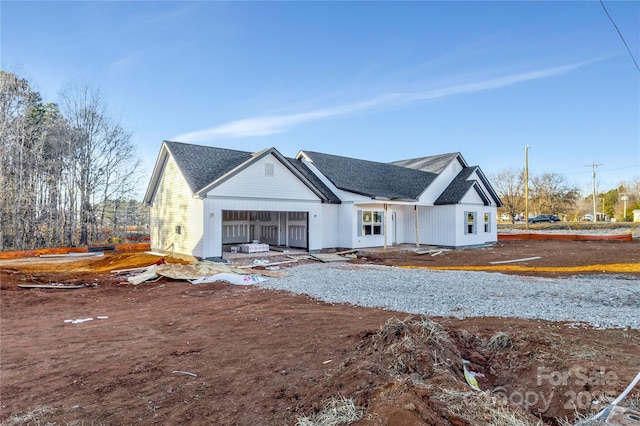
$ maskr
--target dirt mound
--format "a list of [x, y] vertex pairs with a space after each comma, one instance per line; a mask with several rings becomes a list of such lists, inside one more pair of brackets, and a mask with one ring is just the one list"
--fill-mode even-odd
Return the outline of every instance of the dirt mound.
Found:
[[[391, 318], [376, 332], [366, 332], [361, 337], [361, 345], [357, 348], [356, 353], [346, 360], [322, 382], [315, 385], [309, 393], [314, 404], [305, 408], [315, 413], [322, 409], [318, 402], [335, 398], [329, 392], [338, 388], [341, 396], [350, 398], [356, 406], [367, 407], [365, 416], [353, 425], [424, 425], [439, 426], [493, 424], [511, 424], [508, 419], [518, 419], [536, 424], [538, 420], [516, 407], [510, 406], [507, 399], [472, 389], [465, 379], [462, 355], [449, 335], [441, 325], [423, 316], [409, 316], [401, 320], [396, 317]], [[469, 401], [475, 401], [474, 410], [468, 410]]]

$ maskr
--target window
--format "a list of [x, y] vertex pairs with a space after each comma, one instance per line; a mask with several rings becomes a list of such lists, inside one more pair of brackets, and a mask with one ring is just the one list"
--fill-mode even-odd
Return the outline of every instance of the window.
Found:
[[491, 232], [491, 217], [490, 213], [486, 212], [485, 214], [484, 212], [484, 232], [488, 233]]
[[265, 176], [274, 176], [274, 164], [272, 163], [265, 163]]
[[475, 234], [476, 232], [476, 212], [470, 212], [466, 211], [464, 215], [465, 221], [465, 234]]
[[383, 233], [384, 211], [364, 211], [358, 210], [358, 236], [377, 235], [382, 235]]

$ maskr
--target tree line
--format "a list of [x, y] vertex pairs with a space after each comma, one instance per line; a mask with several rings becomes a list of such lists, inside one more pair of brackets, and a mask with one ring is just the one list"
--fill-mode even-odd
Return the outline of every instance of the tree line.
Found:
[[113, 236], [124, 238], [131, 226], [143, 226], [148, 221], [144, 208], [134, 200], [134, 189], [139, 180], [137, 170], [140, 160], [131, 139], [132, 133], [111, 116], [98, 90], [85, 85], [69, 84], [60, 91], [58, 103], [45, 102], [37, 91], [33, 90], [28, 80], [0, 69], [0, 250], [19, 250], [57, 246], [71, 246], [106, 243]]
[[[593, 193], [583, 197], [578, 187], [569, 184], [563, 175], [556, 173], [542, 173], [544, 174], [529, 177], [528, 194], [528, 209], [530, 215], [545, 214], [556, 214], [568, 221], [580, 221], [585, 214], [593, 214]], [[640, 209], [640, 180], [636, 179], [620, 183], [616, 188], [596, 193], [597, 220], [633, 221], [633, 209]], [[525, 210], [525, 176], [524, 169], [507, 168], [490, 176], [491, 182], [503, 202], [502, 213], [512, 218], [522, 214]]]

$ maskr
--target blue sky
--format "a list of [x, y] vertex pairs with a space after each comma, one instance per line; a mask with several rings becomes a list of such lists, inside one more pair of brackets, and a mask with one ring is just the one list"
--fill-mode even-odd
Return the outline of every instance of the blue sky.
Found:
[[[596, 169], [599, 189], [612, 189], [620, 181], [640, 178], [640, 73], [617, 31], [598, 1], [402, 2], [124, 2], [57, 2], [1, 1], [1, 68], [27, 78], [47, 101], [56, 101], [61, 87], [76, 80], [98, 87], [114, 115], [132, 130], [148, 177], [163, 139], [250, 151], [273, 147], [290, 157], [302, 149], [383, 162], [460, 151], [470, 165], [479, 165], [488, 176], [509, 167], [524, 168], [524, 147], [528, 145], [530, 173], [558, 172], [587, 193], [591, 191], [591, 163], [603, 164]], [[636, 61], [640, 62], [640, 2], [633, 0], [604, 1]]]

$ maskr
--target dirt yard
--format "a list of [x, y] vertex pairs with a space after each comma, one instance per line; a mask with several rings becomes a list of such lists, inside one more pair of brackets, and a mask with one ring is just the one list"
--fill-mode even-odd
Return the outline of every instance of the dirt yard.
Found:
[[[413, 316], [400, 312], [323, 303], [305, 296], [219, 282], [194, 286], [187, 282], [167, 279], [135, 286], [108, 271], [152, 264], [158, 257], [141, 253], [113, 253], [97, 259], [67, 261], [38, 259], [0, 261], [1, 330], [0, 413], [1, 424], [62, 425], [286, 425], [337, 424], [319, 422], [320, 413], [343, 415], [347, 425], [350, 414], [361, 414], [354, 425], [556, 425], [598, 411], [619, 394], [640, 370], [640, 329], [597, 330], [581, 324], [485, 317], [463, 319]], [[632, 279], [640, 278], [640, 241], [630, 242], [558, 241], [510, 241], [483, 248], [417, 255], [408, 250], [362, 251], [349, 262], [404, 266], [471, 268], [528, 275], [561, 276], [589, 273], [625, 275]], [[81, 289], [25, 290], [17, 285], [35, 283], [86, 284]], [[482, 391], [473, 390], [464, 379], [463, 358], [475, 376]], [[624, 401], [640, 405], [640, 386]], [[539, 257], [535, 260], [494, 265], [488, 262]], [[87, 318], [94, 320], [76, 323], [64, 321]], [[269, 261], [287, 259], [284, 254]]]

